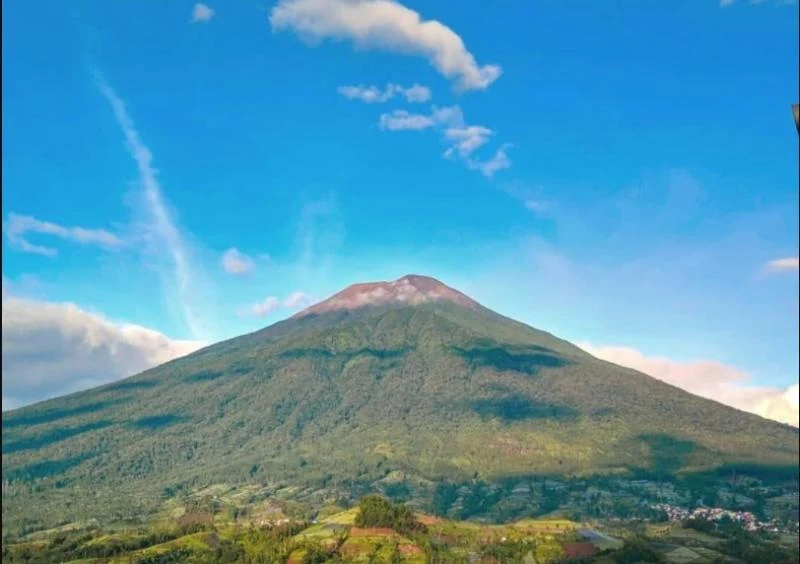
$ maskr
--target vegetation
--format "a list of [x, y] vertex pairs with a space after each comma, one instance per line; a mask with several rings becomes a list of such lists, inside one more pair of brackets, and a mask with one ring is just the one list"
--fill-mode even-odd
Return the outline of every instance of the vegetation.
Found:
[[221, 520], [194, 528], [155, 522], [147, 529], [117, 531], [91, 530], [60, 532], [4, 544], [2, 560], [9, 563], [48, 562], [210, 563], [288, 563], [303, 564], [361, 562], [423, 564], [444, 564], [474, 561], [485, 563], [526, 563], [555, 564], [570, 561], [629, 564], [642, 561], [657, 564], [687, 560], [684, 552], [677, 561], [673, 552], [688, 548], [705, 561], [728, 561], [732, 556], [745, 563], [798, 562], [797, 536], [779, 542], [726, 525], [716, 529], [714, 536], [703, 535], [687, 536], [678, 534], [684, 529], [670, 529], [651, 538], [638, 522], [615, 526], [625, 538], [612, 548], [591, 545], [577, 536], [577, 523], [549, 520], [528, 520], [498, 525], [440, 519], [411, 511], [408, 507], [370, 494], [362, 499], [356, 509], [335, 513], [315, 523], [296, 521], [257, 525], [251, 521]]
[[407, 535], [425, 531], [425, 526], [418, 522], [412, 510], [403, 504], [395, 504], [378, 495], [370, 495], [363, 498], [359, 505], [359, 512], [354, 522], [358, 527], [369, 528], [390, 528], [402, 534]]
[[[531, 513], [532, 504], [509, 502], [510, 481], [645, 473], [682, 479], [690, 472], [711, 471], [723, 465], [761, 472], [764, 467], [782, 468], [797, 477], [798, 430], [691, 395], [646, 376], [598, 360], [566, 342], [483, 309], [465, 309], [447, 302], [409, 307], [368, 308], [289, 319], [255, 333], [221, 343], [119, 382], [2, 414], [3, 528], [14, 535], [97, 518], [102, 525], [135, 522], [155, 513], [169, 499], [182, 499], [188, 492], [219, 483], [277, 489], [295, 487], [288, 496], [321, 492], [350, 499], [394, 485], [393, 494], [444, 514], [451, 510], [453, 489], [467, 483], [473, 491], [453, 517], [519, 518]], [[559, 491], [539, 491], [535, 512], [553, 511], [563, 504]]]

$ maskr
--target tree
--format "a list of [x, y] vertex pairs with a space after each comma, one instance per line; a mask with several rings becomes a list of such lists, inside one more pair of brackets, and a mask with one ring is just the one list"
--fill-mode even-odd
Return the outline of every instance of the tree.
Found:
[[407, 534], [424, 531], [426, 527], [417, 521], [413, 511], [403, 504], [394, 504], [382, 497], [374, 494], [363, 497], [359, 504], [359, 511], [354, 523], [359, 527], [368, 527], [391, 528], [402, 534]]

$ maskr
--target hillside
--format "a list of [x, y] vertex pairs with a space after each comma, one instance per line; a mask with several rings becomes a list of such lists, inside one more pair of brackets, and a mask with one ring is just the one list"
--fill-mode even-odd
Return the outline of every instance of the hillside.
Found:
[[347, 493], [368, 490], [379, 480], [399, 476], [408, 483], [425, 485], [478, 478], [488, 482], [521, 475], [589, 475], [644, 470], [667, 474], [701, 471], [725, 465], [798, 466], [798, 430], [690, 394], [642, 374], [594, 358], [569, 343], [499, 315], [430, 278], [410, 276], [394, 282], [351, 288], [297, 315], [255, 333], [229, 340], [124, 380], [3, 414], [3, 520], [10, 527], [34, 528], [82, 518], [125, 519], [147, 513], [167, 496], [212, 483], [280, 483]]
[[628, 522], [577, 522], [561, 518], [529, 519], [496, 525], [451, 520], [417, 512], [378, 496], [367, 496], [351, 509], [330, 506], [313, 522], [283, 517], [270, 523], [261, 523], [245, 516], [226, 513], [186, 513], [186, 508], [175, 507], [172, 521], [155, 521], [146, 526], [113, 531], [97, 527], [76, 531], [49, 531], [3, 547], [3, 562], [60, 562], [150, 564], [181, 562], [204, 563], [264, 562], [293, 564], [316, 563], [371, 562], [415, 564], [480, 562], [486, 564], [529, 562], [555, 564], [575, 560], [608, 564], [638, 562], [707, 564], [717, 562], [762, 564], [766, 562], [798, 562], [797, 532], [776, 536], [745, 530], [738, 524], [712, 520], [669, 522], [647, 525]]

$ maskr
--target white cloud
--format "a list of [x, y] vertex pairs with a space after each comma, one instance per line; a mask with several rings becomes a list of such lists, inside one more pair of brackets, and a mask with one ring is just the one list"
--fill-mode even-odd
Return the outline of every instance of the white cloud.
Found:
[[442, 108], [433, 107], [430, 114], [415, 114], [402, 109], [382, 114], [379, 118], [379, 126], [382, 130], [395, 131], [419, 131], [433, 128], [439, 130], [444, 140], [449, 146], [444, 153], [445, 158], [458, 157], [471, 169], [478, 171], [489, 179], [497, 172], [510, 167], [511, 163], [506, 150], [512, 145], [506, 144], [500, 147], [489, 160], [476, 159], [471, 156], [477, 149], [486, 144], [496, 132], [486, 127], [466, 124], [461, 108], [456, 105]]
[[261, 317], [266, 316], [275, 311], [281, 307], [281, 303], [279, 299], [273, 296], [269, 296], [264, 300], [252, 305], [248, 310], [250, 314]]
[[265, 317], [280, 309], [296, 309], [308, 306], [312, 303], [312, 298], [307, 294], [303, 292], [297, 291], [282, 300], [274, 296], [270, 296], [263, 300], [248, 307], [244, 313], [260, 317]]
[[485, 177], [490, 178], [498, 171], [510, 168], [511, 162], [507, 154], [507, 149], [512, 145], [506, 144], [496, 150], [495, 154], [489, 160], [483, 160], [467, 159], [467, 164], [471, 169], [480, 171]]
[[429, 115], [419, 114], [413, 114], [405, 110], [395, 110], [389, 113], [382, 114], [379, 118], [379, 127], [384, 130], [395, 131], [422, 130], [434, 127], [462, 127], [464, 121], [463, 114], [459, 106], [453, 106], [438, 108], [434, 106]]
[[311, 298], [306, 293], [297, 291], [293, 293], [284, 300], [283, 303], [284, 307], [289, 308], [305, 307], [311, 303]]
[[424, 56], [436, 70], [445, 77], [456, 81], [457, 90], [484, 90], [501, 75], [501, 68], [497, 65], [478, 66], [474, 56], [467, 50], [461, 37], [448, 27], [436, 20], [423, 20], [418, 13], [392, 0], [280, 0], [271, 12], [270, 22], [274, 31], [292, 29], [303, 38], [313, 42], [325, 39], [350, 40], [361, 49], [374, 48], [402, 54]]
[[24, 252], [32, 253], [50, 257], [56, 256], [59, 252], [54, 248], [37, 245], [29, 242], [25, 236], [29, 233], [35, 233], [53, 236], [62, 239], [86, 245], [94, 245], [109, 249], [114, 249], [122, 246], [122, 242], [119, 237], [103, 229], [90, 229], [82, 227], [67, 227], [54, 223], [40, 220], [33, 217], [10, 213], [8, 219], [4, 224], [4, 231], [12, 247]]
[[366, 103], [383, 103], [393, 98], [398, 95], [402, 95], [410, 103], [417, 103], [429, 101], [432, 95], [431, 90], [423, 85], [415, 84], [407, 88], [394, 84], [388, 84], [383, 90], [373, 85], [342, 86], [337, 88], [337, 92], [346, 98], [353, 100], [359, 100]]
[[208, 22], [214, 17], [215, 11], [211, 8], [205, 4], [201, 3], [196, 3], [193, 8], [191, 22], [196, 23]]
[[174, 299], [170, 296], [168, 301], [178, 303], [184, 321], [195, 339], [209, 340], [210, 331], [207, 326], [200, 321], [198, 311], [199, 307], [195, 302], [202, 304], [202, 300], [193, 299], [192, 285], [197, 284], [199, 276], [197, 269], [192, 267], [186, 245], [167, 205], [158, 180], [158, 172], [152, 164], [153, 158], [152, 154], [141, 138], [123, 102], [99, 72], [95, 72], [95, 80], [98, 88], [110, 105], [114, 116], [124, 135], [129, 150], [137, 166], [144, 202], [150, 221], [148, 237], [154, 240], [153, 247], [160, 252], [166, 251], [166, 258], [171, 264], [171, 272], [169, 293], [175, 293]]
[[798, 385], [794, 384], [784, 390], [767, 387], [755, 387], [748, 384], [752, 378], [747, 374], [733, 367], [712, 361], [702, 361], [680, 362], [658, 357], [647, 357], [637, 350], [625, 347], [605, 346], [595, 346], [589, 343], [579, 343], [580, 347], [597, 358], [639, 371], [692, 393], [758, 415], [795, 426], [799, 426], [798, 403]]
[[789, 272], [796, 272], [800, 266], [800, 259], [797, 257], [789, 257], [772, 260], [768, 262], [763, 269], [766, 274], [775, 274]]
[[357, 86], [342, 86], [337, 88], [337, 92], [346, 98], [353, 100], [359, 100], [366, 103], [379, 103], [387, 101], [394, 97], [395, 93], [390, 84], [384, 91], [375, 86], [367, 86], [359, 85]]
[[231, 248], [224, 252], [221, 260], [221, 264], [224, 270], [228, 273], [236, 275], [241, 275], [250, 273], [254, 269], [255, 264], [252, 258], [235, 248]]
[[406, 88], [401, 92], [409, 103], [420, 103], [429, 101], [432, 96], [432, 92], [428, 87], [417, 84], [415, 84], [410, 87]]
[[[795, 4], [795, 0], [776, 0], [775, 4], [779, 6], [784, 6], [791, 5]], [[719, 3], [720, 7], [726, 8], [734, 4], [737, 0], [720, 0]], [[748, 4], [753, 5], [758, 5], [765, 4], [767, 0], [749, 0]]]
[[68, 303], [50, 303], [18, 298], [6, 295], [2, 304], [2, 410], [10, 409], [117, 380], [140, 372], [154, 366], [193, 352], [203, 346], [203, 342], [174, 340], [156, 331], [136, 325], [117, 323]]
[[488, 128], [481, 126], [468, 126], [466, 127], [455, 127], [449, 128], [444, 131], [445, 138], [455, 144], [445, 153], [448, 157], [456, 150], [462, 158], [470, 155], [474, 150], [488, 142], [490, 136], [494, 135], [494, 131]]
[[393, 131], [414, 130], [421, 130], [433, 127], [436, 123], [431, 117], [418, 114], [412, 114], [405, 110], [396, 110], [387, 114], [382, 114], [379, 118], [379, 125], [381, 129]]
[[525, 200], [524, 203], [525, 208], [534, 213], [543, 213], [548, 210], [549, 206], [545, 203], [537, 200]]

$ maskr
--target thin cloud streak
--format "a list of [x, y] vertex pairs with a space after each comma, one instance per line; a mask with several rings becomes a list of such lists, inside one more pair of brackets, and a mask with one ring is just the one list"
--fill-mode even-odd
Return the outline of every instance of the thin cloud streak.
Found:
[[114, 249], [122, 246], [122, 239], [104, 229], [92, 229], [81, 227], [67, 227], [51, 222], [43, 221], [31, 216], [27, 216], [10, 213], [8, 219], [3, 225], [3, 229], [12, 247], [21, 251], [51, 257], [55, 257], [58, 253], [57, 249], [50, 247], [42, 246], [31, 243], [25, 238], [25, 233], [35, 233], [48, 235], [86, 245], [94, 245], [109, 249]]
[[177, 296], [184, 322], [195, 339], [210, 340], [209, 336], [200, 323], [196, 309], [191, 302], [189, 287], [194, 277], [185, 244], [167, 207], [157, 176], [158, 172], [152, 165], [152, 153], [142, 141], [133, 121], [121, 99], [110, 86], [99, 71], [93, 72], [96, 85], [110, 105], [115, 118], [123, 133], [129, 150], [136, 164], [146, 207], [152, 219], [152, 228], [169, 256], [172, 267]]
[[800, 267], [800, 259], [797, 257], [789, 257], [785, 258], [782, 258], [769, 261], [764, 267], [763, 272], [766, 274], [777, 274], [791, 272], [797, 272]]
[[401, 95], [410, 103], [419, 103], [429, 101], [432, 96], [431, 90], [427, 87], [415, 83], [410, 87], [407, 88], [396, 84], [389, 84], [382, 90], [374, 85], [367, 86], [363, 85], [353, 85], [341, 86], [337, 88], [337, 92], [344, 97], [351, 100], [358, 100], [370, 104], [387, 102], [396, 96]]

